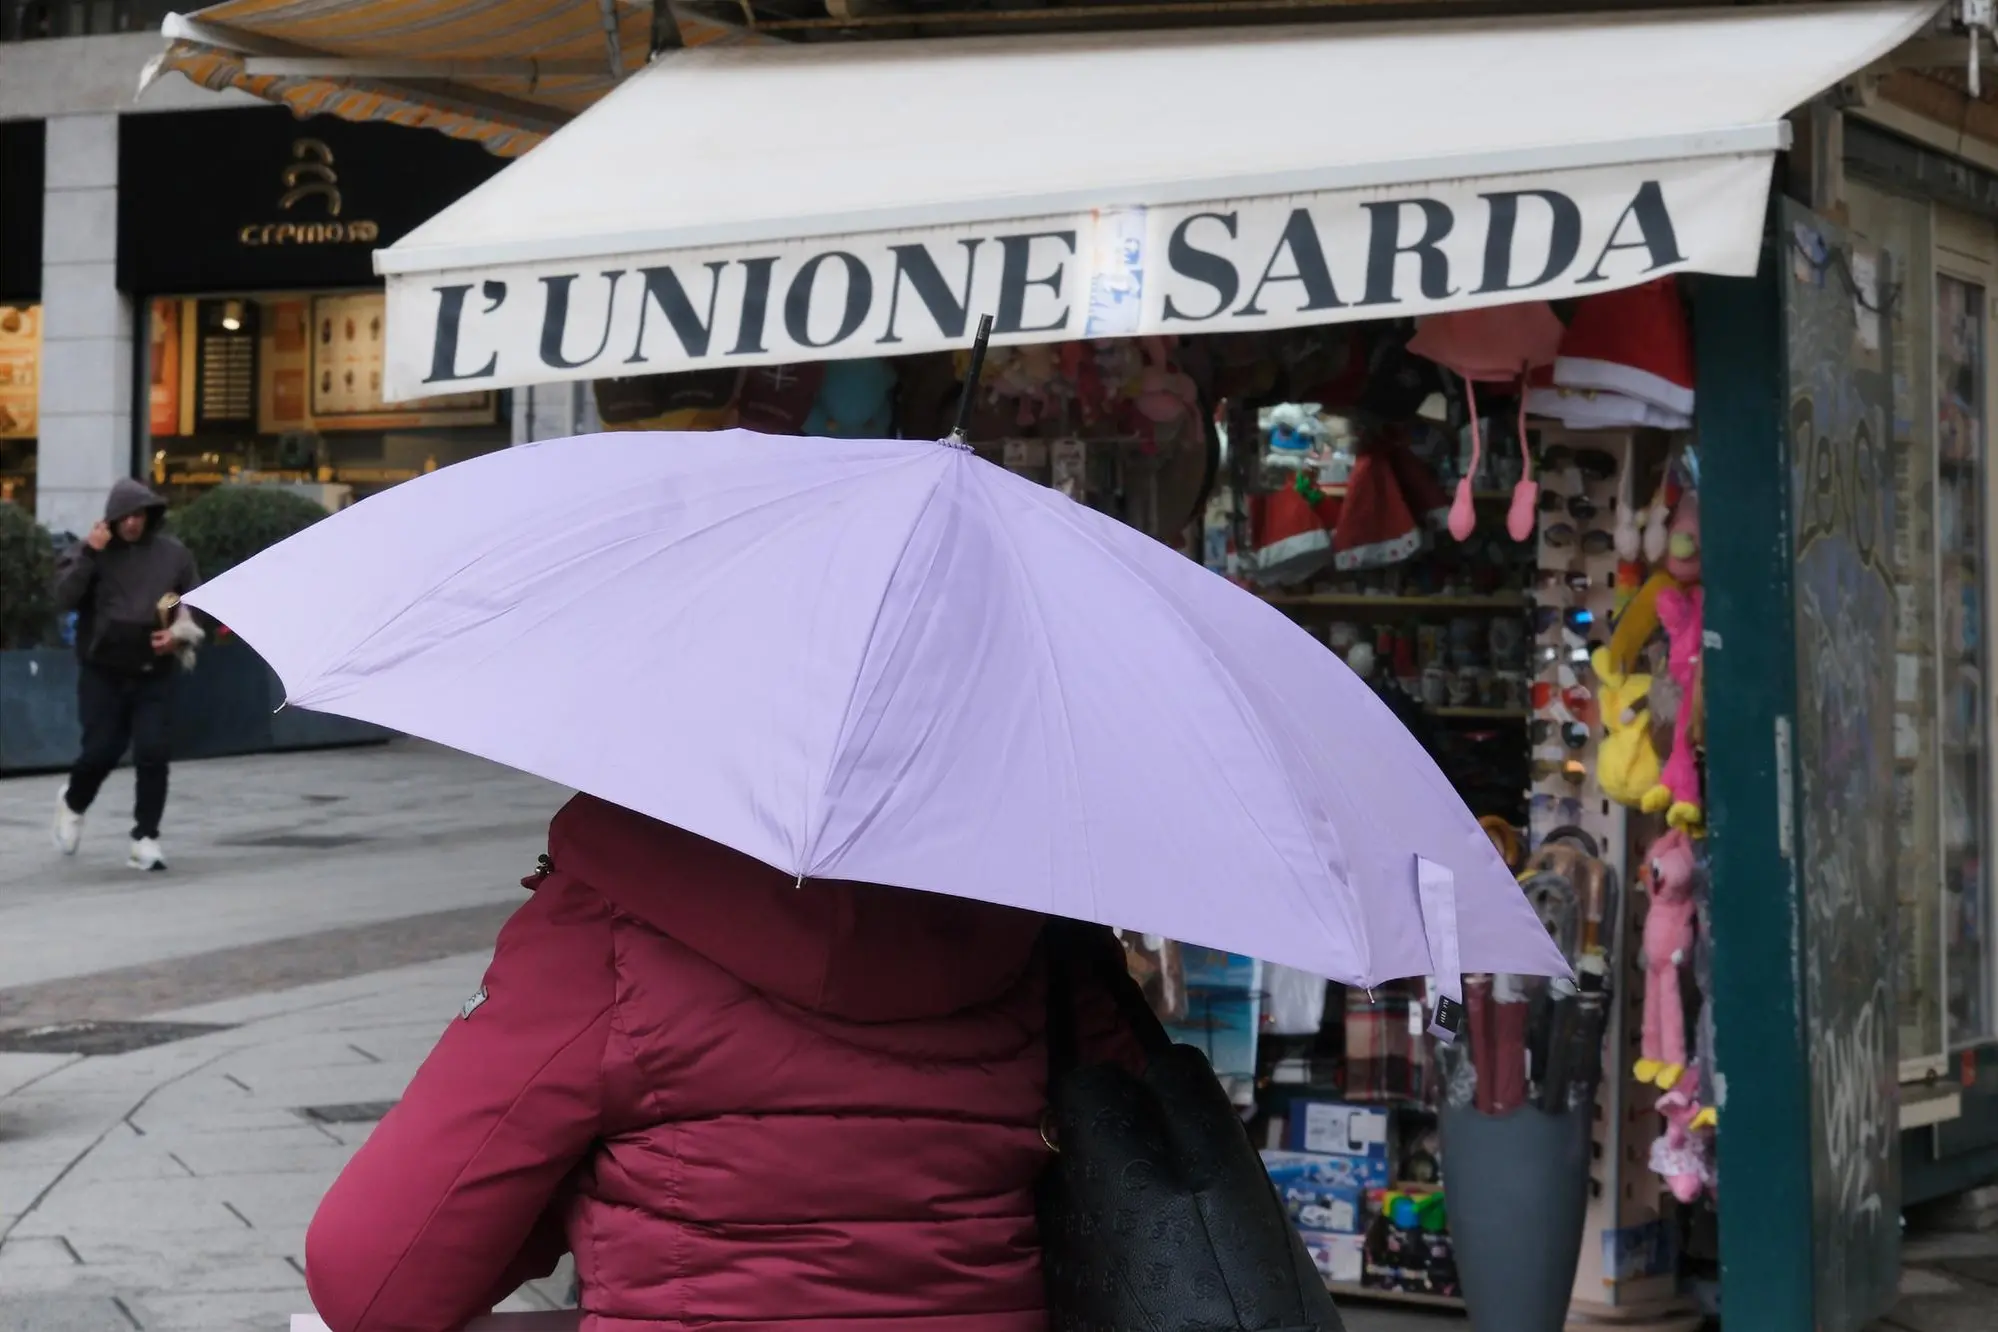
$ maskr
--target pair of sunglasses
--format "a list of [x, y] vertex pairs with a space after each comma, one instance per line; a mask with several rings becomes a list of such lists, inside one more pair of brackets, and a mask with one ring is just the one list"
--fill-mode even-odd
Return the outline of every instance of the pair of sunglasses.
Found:
[[1599, 511], [1595, 502], [1585, 495], [1579, 494], [1566, 495], [1558, 492], [1543, 490], [1540, 496], [1539, 507], [1543, 513], [1556, 513], [1564, 511], [1580, 522], [1588, 522], [1594, 519]]
[[1601, 481], [1614, 477], [1619, 469], [1619, 463], [1614, 455], [1598, 448], [1575, 448], [1565, 445], [1553, 445], [1541, 452], [1541, 468], [1546, 471], [1577, 470], [1590, 480]]
[[1536, 606], [1531, 616], [1535, 634], [1545, 634], [1551, 632], [1558, 624], [1578, 635], [1586, 635], [1596, 624], [1596, 614], [1587, 607]]
[[1545, 671], [1560, 664], [1563, 671], [1572, 676], [1579, 669], [1590, 668], [1594, 648], [1600, 645], [1587, 641], [1582, 641], [1571, 635], [1568, 642], [1561, 644], [1543, 644], [1536, 647], [1535, 658], [1538, 669]]
[[1582, 801], [1576, 797], [1537, 792], [1530, 796], [1530, 816], [1536, 820], [1550, 822], [1557, 820], [1563, 824], [1579, 824], [1583, 815]]
[[1578, 541], [1583, 552], [1590, 555], [1601, 555], [1610, 553], [1614, 547], [1614, 538], [1610, 532], [1599, 529], [1580, 531], [1567, 521], [1552, 525], [1543, 531], [1543, 537], [1547, 545], [1557, 549], [1575, 545]]
[[1586, 571], [1572, 570], [1540, 569], [1535, 572], [1534, 584], [1537, 589], [1549, 591], [1564, 587], [1575, 592], [1587, 592], [1595, 583]]
[[1533, 763], [1532, 774], [1535, 782], [1558, 777], [1572, 785], [1579, 786], [1588, 777], [1588, 766], [1579, 759], [1570, 758], [1562, 760], [1538, 759]]
[[1596, 700], [1592, 693], [1575, 682], [1572, 673], [1564, 668], [1562, 673], [1566, 678], [1559, 684], [1547, 681], [1537, 681], [1532, 685], [1531, 700], [1535, 712], [1552, 713], [1556, 720], [1577, 722], [1586, 725], [1593, 725], [1596, 718]]
[[1569, 750], [1577, 751], [1587, 747], [1591, 737], [1591, 731], [1587, 726], [1575, 721], [1557, 721], [1553, 719], [1538, 719], [1531, 724], [1531, 735], [1534, 745], [1550, 744], [1557, 739]]

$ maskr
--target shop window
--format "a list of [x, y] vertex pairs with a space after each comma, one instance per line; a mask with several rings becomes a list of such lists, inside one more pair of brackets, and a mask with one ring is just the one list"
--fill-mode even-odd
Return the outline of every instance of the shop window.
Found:
[[38, 305], [0, 304], [0, 502], [15, 502], [33, 513], [38, 421], [41, 310]]
[[403, 480], [509, 444], [497, 393], [481, 392], [399, 403], [383, 401], [382, 383], [385, 317], [383, 292], [369, 290], [251, 294], [226, 293], [151, 301], [145, 416], [152, 483], [177, 504], [223, 483], [284, 485], [334, 508]]
[[1937, 644], [1940, 701], [1944, 971], [1949, 1042], [1953, 1047], [1977, 1043], [1994, 1035], [1991, 995], [1991, 904], [1985, 852], [1988, 840], [1988, 751], [1984, 697], [1985, 653], [1984, 433], [1987, 393], [1987, 291], [1982, 285], [1940, 272], [1935, 285], [1937, 460], [1935, 524], [1940, 635]]
[[1897, 662], [1895, 731], [1897, 834], [1895, 866], [1899, 901], [1897, 986], [1901, 1076], [1910, 1080], [1941, 1072], [1947, 1049], [1943, 955], [1942, 768], [1936, 655], [1938, 598], [1934, 513], [1937, 488], [1933, 258], [1931, 211], [1926, 203], [1882, 194], [1854, 183], [1849, 194], [1855, 249], [1874, 308], [1861, 311], [1860, 327], [1881, 337], [1892, 368], [1895, 519], [1892, 559], [1897, 601]]

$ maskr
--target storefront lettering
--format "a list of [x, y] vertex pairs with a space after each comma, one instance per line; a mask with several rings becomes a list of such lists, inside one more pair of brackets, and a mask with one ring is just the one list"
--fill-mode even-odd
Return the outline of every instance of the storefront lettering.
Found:
[[[1442, 300], [1456, 293], [1450, 281], [1449, 259], [1438, 246], [1453, 231], [1455, 218], [1447, 206], [1433, 199], [1419, 199], [1363, 204], [1370, 217], [1367, 269], [1362, 306], [1393, 304], [1403, 299], [1396, 292], [1397, 263], [1404, 255], [1417, 258], [1421, 294], [1426, 300]], [[1424, 223], [1421, 235], [1412, 241], [1403, 240], [1402, 222], [1410, 207], [1419, 212]]]
[[544, 364], [560, 370], [578, 369], [595, 361], [607, 347], [615, 314], [618, 286], [626, 270], [606, 270], [600, 274], [608, 283], [602, 331], [595, 349], [586, 356], [572, 360], [565, 356], [563, 350], [568, 321], [571, 287], [580, 275], [570, 274], [541, 278], [546, 293], [540, 341], [540, 356]]
[[983, 238], [972, 238], [959, 241], [965, 250], [965, 276], [961, 293], [952, 293], [937, 262], [922, 244], [892, 245], [895, 264], [890, 290], [890, 307], [886, 332], [879, 342], [884, 345], [902, 342], [895, 330], [900, 309], [899, 299], [904, 277], [943, 335], [953, 338], [962, 337], [968, 324], [977, 256]]
[[[425, 284], [430, 336], [410, 349], [406, 364], [435, 384], [553, 371], [582, 378], [615, 364], [623, 375], [767, 358], [860, 355], [879, 347], [915, 351], [960, 345], [974, 314], [989, 310], [1002, 340], [1065, 339], [1190, 328], [1265, 327], [1420, 310], [1444, 304], [1574, 294], [1586, 284], [1635, 277], [1687, 262], [1658, 181], [1625, 176], [1605, 195], [1551, 188], [1443, 185], [1399, 198], [1331, 196], [1026, 221], [999, 232], [956, 228], [934, 236], [893, 233], [772, 244], [749, 256], [715, 249], [620, 267], [544, 266], [508, 274], [541, 298], [505, 305], [506, 282], [486, 283], [483, 309], [469, 306], [476, 283]], [[1093, 332], [1094, 289], [1113, 280], [1132, 306], [1128, 325]], [[1131, 237], [1115, 261], [1100, 237], [1104, 226]], [[1107, 275], [1096, 268], [1112, 261], [1126, 266]]]
[[[432, 367], [424, 382], [435, 383], [486, 378], [495, 374], [499, 358], [496, 350], [479, 369], [463, 373], [456, 370], [464, 308], [472, 283], [436, 287], [440, 301], [433, 345]], [[491, 314], [503, 304], [507, 295], [507, 284], [502, 281], [488, 280], [482, 284], [481, 293], [486, 303], [484, 313]]]
[[[1569, 196], [1553, 190], [1534, 189], [1491, 193], [1479, 196], [1487, 203], [1490, 215], [1486, 235], [1483, 282], [1476, 290], [1480, 293], [1495, 293], [1529, 289], [1549, 283], [1571, 267], [1580, 250], [1582, 223], [1581, 210]], [[1546, 204], [1550, 212], [1548, 256], [1538, 278], [1517, 285], [1511, 281], [1521, 200], [1535, 199]]]
[[[1341, 308], [1345, 304], [1338, 298], [1315, 227], [1308, 210], [1299, 208], [1292, 211], [1279, 240], [1248, 302], [1236, 312], [1238, 317], [1264, 314], [1258, 303], [1265, 288], [1272, 283], [1299, 282], [1307, 298], [1302, 310]], [[1293, 272], [1278, 275], [1276, 267], [1287, 253]]]
[[1063, 291], [1067, 265], [1059, 262], [1050, 270], [1036, 277], [1029, 277], [1029, 269], [1034, 261], [1035, 242], [1057, 241], [1071, 257], [1077, 252], [1077, 233], [1070, 230], [999, 236], [998, 241], [1003, 254], [997, 315], [993, 331], [1000, 335], [1058, 331], [1067, 327], [1073, 307], [1065, 302], [1045, 323], [1029, 326], [1023, 321], [1030, 288], [1044, 287], [1059, 297]]
[[349, 222], [334, 221], [313, 223], [254, 223], [243, 226], [238, 233], [239, 244], [251, 247], [294, 245], [372, 244], [379, 239], [380, 230], [376, 221], [356, 220]]
[[248, 247], [303, 245], [374, 244], [380, 237], [380, 226], [373, 220], [340, 221], [345, 202], [339, 186], [332, 148], [320, 139], [301, 138], [292, 142], [292, 162], [281, 170], [280, 179], [284, 188], [278, 200], [279, 209], [288, 213], [305, 199], [319, 199], [329, 220], [317, 222], [275, 222], [246, 224], [238, 230], [238, 244]]

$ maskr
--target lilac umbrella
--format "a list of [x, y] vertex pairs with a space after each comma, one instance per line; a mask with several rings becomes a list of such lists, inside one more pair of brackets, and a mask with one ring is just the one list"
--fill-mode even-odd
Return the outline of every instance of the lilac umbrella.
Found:
[[1434, 973], [1450, 992], [1462, 970], [1566, 975], [1564, 963], [1487, 837], [1438, 769], [1364, 683], [1283, 614], [1143, 534], [948, 444], [779, 438], [738, 432], [606, 435], [513, 448], [429, 474], [353, 506], [231, 570], [187, 599], [246, 638], [282, 676], [289, 705], [362, 719], [507, 764], [697, 832], [800, 877], [877, 881], [1091, 920], [1263, 958], [1356, 985]]

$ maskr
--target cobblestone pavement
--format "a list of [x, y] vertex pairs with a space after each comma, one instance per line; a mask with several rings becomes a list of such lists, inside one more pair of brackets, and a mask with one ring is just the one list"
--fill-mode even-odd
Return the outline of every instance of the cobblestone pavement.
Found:
[[[172, 872], [140, 876], [122, 867], [130, 775], [109, 782], [75, 861], [55, 857], [45, 831], [59, 781], [36, 777], [0, 782], [0, 1033], [87, 1020], [197, 1023], [219, 1030], [114, 1056], [0, 1052], [0, 1329], [11, 1332], [280, 1332], [307, 1305], [299, 1266], [304, 1228], [321, 1193], [369, 1130], [369, 1122], [318, 1122], [305, 1110], [394, 1100], [478, 976], [564, 793], [543, 783], [423, 745], [177, 766], [166, 829]], [[553, 1308], [565, 1288], [560, 1280], [521, 1291], [512, 1308]]]
[[[0, 1053], [0, 1332], [280, 1332], [307, 1304], [299, 1265], [304, 1229], [321, 1193], [371, 1128], [339, 1108], [393, 1101], [477, 979], [563, 791], [430, 746], [405, 743], [362, 750], [181, 765], [166, 823], [172, 873], [145, 877], [122, 867], [129, 774], [109, 782], [78, 859], [55, 858], [46, 836], [57, 780], [0, 780], [0, 1045], [27, 1029], [86, 1020], [202, 1023], [186, 1038], [120, 1054]], [[1875, 1332], [1987, 1332], [1998, 1327], [1998, 1235], [1911, 1236], [1901, 1304]], [[1455, 1332], [1462, 1318], [1355, 1302], [1343, 1309], [1349, 1332]], [[561, 1303], [567, 1273], [518, 1291], [506, 1308], [547, 1310]]]

